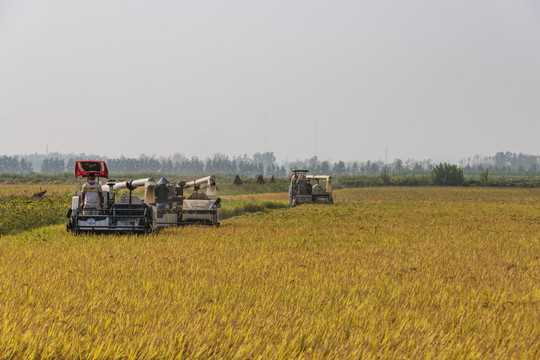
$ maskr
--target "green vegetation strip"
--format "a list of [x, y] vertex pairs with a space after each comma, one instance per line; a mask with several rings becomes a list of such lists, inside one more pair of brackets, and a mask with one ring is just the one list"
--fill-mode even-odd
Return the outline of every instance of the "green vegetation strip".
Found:
[[247, 213], [251, 213], [262, 212], [266, 213], [272, 210], [288, 208], [288, 204], [280, 202], [268, 201], [244, 200], [227, 200], [222, 203], [222, 207], [219, 211], [219, 216], [220, 220], [223, 220], [243, 215]]
[[12, 234], [48, 225], [59, 224], [66, 221], [66, 215], [71, 198], [67, 196], [52, 196], [37, 200], [33, 200], [29, 198], [15, 198], [8, 201], [0, 202], [0, 235]]
[[[0, 235], [13, 234], [49, 225], [60, 224], [66, 222], [66, 214], [70, 204], [70, 196], [53, 196], [37, 200], [33, 200], [29, 198], [15, 198], [8, 201], [0, 202]], [[219, 211], [219, 219], [223, 220], [243, 215], [247, 213], [266, 212], [276, 209], [288, 208], [287, 204], [279, 202], [249, 200], [228, 200], [221, 203], [222, 207]]]

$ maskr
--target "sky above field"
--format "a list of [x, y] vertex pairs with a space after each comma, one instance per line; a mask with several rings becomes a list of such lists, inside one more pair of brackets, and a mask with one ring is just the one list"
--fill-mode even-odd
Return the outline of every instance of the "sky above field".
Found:
[[0, 0], [0, 154], [26, 154], [38, 152], [91, 153], [107, 156], [170, 155], [177, 153], [204, 158], [217, 153], [236, 155], [273, 151], [280, 161], [317, 157], [321, 160], [384, 160], [386, 150], [389, 158], [452, 161], [477, 154], [492, 155], [501, 150], [540, 155], [540, 2], [533, 0], [380, 0], [231, 0], [173, 1], [109, 0], [75, 1]]

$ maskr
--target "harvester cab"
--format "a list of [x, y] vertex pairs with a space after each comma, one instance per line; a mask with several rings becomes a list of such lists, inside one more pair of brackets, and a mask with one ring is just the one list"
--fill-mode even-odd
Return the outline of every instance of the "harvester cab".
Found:
[[[221, 206], [221, 198], [211, 199], [210, 196], [216, 196], [217, 187], [214, 175], [188, 182], [182, 181], [171, 183], [165, 185], [169, 194], [166, 206], [158, 206], [158, 216], [157, 223], [159, 228], [172, 226], [195, 225], [193, 224], [219, 226], [218, 210]], [[192, 189], [191, 194], [187, 198], [183, 192], [187, 189]], [[204, 192], [200, 191], [203, 189], [207, 190]], [[157, 197], [153, 202], [157, 202]]]
[[[107, 179], [106, 184], [94, 190], [105, 194], [106, 200], [103, 207], [88, 207], [81, 203], [82, 191], [77, 191], [72, 198], [72, 205], [67, 214], [67, 230], [75, 235], [82, 232], [95, 233], [136, 233], [149, 234], [157, 229], [157, 208], [132, 194], [133, 190], [139, 187], [145, 186], [145, 200], [151, 199], [156, 184], [153, 178], [147, 178], [122, 182], [111, 179]], [[91, 173], [98, 177], [108, 178], [108, 170], [106, 164], [102, 161], [85, 160], [75, 162], [75, 177], [88, 177]], [[115, 190], [129, 189], [129, 195], [124, 195], [116, 199]]]
[[[297, 205], [308, 203], [319, 203], [328, 204], [333, 203], [332, 190], [332, 180], [330, 175], [308, 175], [308, 170], [296, 169], [298, 170], [293, 170], [293, 173], [290, 179], [289, 192], [289, 204], [291, 208]], [[325, 183], [321, 184], [321, 179]]]

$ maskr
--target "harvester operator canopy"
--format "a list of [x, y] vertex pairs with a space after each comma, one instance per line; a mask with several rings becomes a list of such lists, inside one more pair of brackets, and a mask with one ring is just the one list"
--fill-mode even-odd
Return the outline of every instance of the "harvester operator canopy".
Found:
[[75, 166], [75, 174], [76, 178], [80, 177], [88, 177], [89, 174], [93, 174], [100, 177], [108, 178], [108, 170], [106, 165], [104, 161], [82, 160], [77, 160]]
[[163, 177], [156, 183], [159, 185], [165, 185], [170, 183], [171, 182], [164, 177]]

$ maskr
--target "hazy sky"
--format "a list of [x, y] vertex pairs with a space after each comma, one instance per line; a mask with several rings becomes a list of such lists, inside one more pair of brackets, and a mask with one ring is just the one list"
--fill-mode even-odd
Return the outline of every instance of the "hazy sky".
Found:
[[280, 161], [317, 156], [322, 160], [384, 160], [386, 147], [390, 158], [454, 161], [477, 154], [491, 155], [500, 150], [540, 155], [540, 2], [536, 0], [265, 0], [154, 0], [60, 1], [0, 0], [0, 154], [44, 153], [47, 145], [50, 151], [95, 153], [107, 156], [171, 155], [177, 152], [202, 158], [217, 153], [237, 155], [273, 150]]

